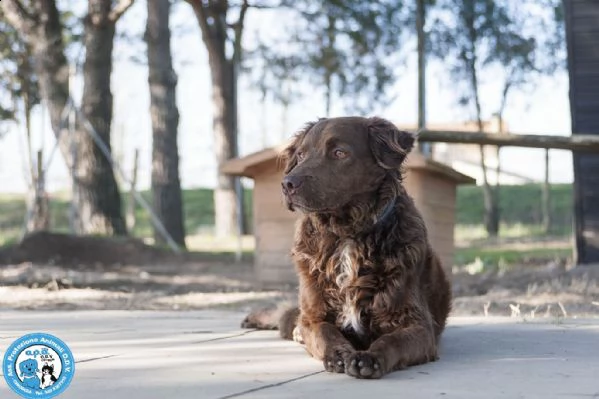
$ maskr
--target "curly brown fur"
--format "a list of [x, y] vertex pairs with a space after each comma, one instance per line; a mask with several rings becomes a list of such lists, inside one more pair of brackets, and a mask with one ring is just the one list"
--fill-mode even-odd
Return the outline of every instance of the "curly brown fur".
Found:
[[[292, 253], [300, 283], [297, 329], [311, 355], [323, 361], [327, 371], [345, 373], [358, 378], [379, 378], [390, 371], [435, 360], [437, 356], [439, 337], [444, 328], [450, 308], [450, 288], [438, 258], [429, 244], [423, 219], [402, 184], [401, 167], [415, 140], [409, 133], [400, 131], [384, 118], [325, 118], [307, 125], [286, 151], [287, 165], [283, 182], [283, 193], [289, 210], [300, 210], [303, 214], [297, 229]], [[294, 326], [294, 316], [282, 321], [287, 339]]]

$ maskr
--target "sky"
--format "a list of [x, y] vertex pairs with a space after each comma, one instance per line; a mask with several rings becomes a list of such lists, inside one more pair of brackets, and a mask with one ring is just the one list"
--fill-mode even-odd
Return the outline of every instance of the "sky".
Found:
[[[211, 91], [207, 56], [195, 18], [190, 7], [182, 2], [174, 9], [171, 25], [175, 32], [172, 42], [175, 68], [178, 75], [177, 98], [180, 113], [179, 140], [181, 181], [184, 188], [212, 187], [216, 180], [216, 163], [213, 152]], [[116, 41], [112, 84], [114, 99], [114, 112], [112, 142], [114, 154], [129, 179], [135, 148], [140, 150], [139, 189], [149, 188], [151, 160], [151, 128], [146, 66], [130, 59], [132, 55], [144, 57], [144, 44], [131, 45], [125, 41]], [[243, 77], [239, 85], [240, 153], [244, 155], [281, 142], [292, 135], [308, 121], [324, 116], [324, 99], [316, 93], [297, 102], [286, 112], [277, 104], [261, 102], [258, 94]], [[505, 112], [505, 119], [511, 132], [534, 134], [571, 135], [567, 72], [562, 71], [538, 80], [533, 89], [513, 91]], [[457, 90], [445, 72], [446, 67], [438, 62], [430, 62], [427, 69], [427, 120], [431, 123], [463, 122], [472, 116], [456, 104]], [[415, 43], [407, 43], [415, 49], [404, 65], [398, 65], [398, 79], [390, 92], [397, 97], [390, 105], [365, 116], [378, 115], [399, 124], [415, 124], [417, 120], [417, 76]], [[8, 125], [8, 132], [0, 141], [0, 193], [21, 193], [27, 189], [24, 132], [18, 127]], [[544, 150], [504, 147], [501, 154], [502, 168], [541, 181], [544, 175]], [[47, 158], [55, 144], [47, 116], [39, 106], [33, 116], [34, 149], [43, 148]], [[573, 178], [571, 153], [567, 151], [551, 150], [550, 178], [552, 182], [569, 183]], [[501, 84], [494, 71], [484, 74], [481, 90], [484, 116], [489, 117], [497, 108]], [[70, 183], [69, 174], [58, 150], [49, 162], [47, 188], [51, 191], [68, 190]], [[260, 31], [270, 31], [280, 24], [274, 13], [249, 14], [245, 42], [251, 47]], [[137, 2], [116, 28], [121, 32], [141, 34], [145, 20], [145, 2]], [[73, 96], [79, 101], [82, 89], [80, 77], [74, 77]], [[345, 116], [340, 104], [334, 102], [331, 116]]]

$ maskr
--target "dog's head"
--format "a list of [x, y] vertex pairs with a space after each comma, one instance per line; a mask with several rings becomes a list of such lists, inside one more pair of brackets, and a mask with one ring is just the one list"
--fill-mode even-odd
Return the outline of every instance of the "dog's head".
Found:
[[39, 371], [38, 369], [38, 365], [37, 360], [33, 359], [27, 359], [19, 363], [19, 367], [21, 374], [22, 377], [26, 377], [35, 376], [37, 371]]
[[308, 124], [302, 131], [298, 133], [284, 154], [287, 163], [282, 184], [282, 190], [287, 206], [290, 210], [299, 209], [305, 212], [334, 212], [358, 198], [363, 198], [377, 191], [385, 178], [390, 175], [400, 176], [399, 169], [414, 144], [414, 136], [407, 132], [401, 131], [390, 122], [380, 118], [343, 117], [323, 119]]

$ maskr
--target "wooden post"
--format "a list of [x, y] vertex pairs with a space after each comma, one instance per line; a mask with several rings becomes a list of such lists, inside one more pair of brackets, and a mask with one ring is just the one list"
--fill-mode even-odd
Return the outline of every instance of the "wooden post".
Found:
[[[425, 21], [425, 7], [424, 0], [417, 0], [416, 31], [417, 29], [418, 75], [418, 128], [421, 129], [425, 128], [426, 124], [426, 66], [425, 62], [426, 38], [424, 29]], [[422, 143], [419, 146], [420, 151], [429, 158], [432, 154], [432, 145], [429, 143]]]
[[543, 229], [546, 235], [550, 232], [551, 228], [551, 220], [550, 197], [550, 175], [549, 171], [550, 159], [550, 150], [546, 148], [545, 153], [545, 171], [544, 182], [543, 186], [542, 193]]
[[[599, 115], [596, 101], [599, 90], [599, 81], [596, 67], [599, 63], [599, 55], [597, 44], [599, 40], [599, 32], [596, 17], [589, 17], [599, 15], [599, 2], [590, 0], [582, 1], [567, 0], [563, 2], [568, 59], [570, 106], [573, 132], [584, 131], [593, 134], [599, 139]], [[599, 263], [599, 186], [597, 176], [599, 176], [599, 157], [574, 151], [573, 155], [574, 173], [574, 226], [576, 247], [575, 262], [579, 264]]]
[[136, 148], [134, 154], [134, 159], [129, 196], [127, 204], [127, 210], [126, 219], [127, 227], [128, 231], [132, 232], [135, 227], [136, 223], [136, 216], [135, 212], [136, 208], [136, 201], [135, 197], [138, 175], [139, 153], [139, 149]]
[[[78, 234], [81, 232], [82, 228], [78, 206], [79, 202], [77, 185], [79, 184], [77, 167], [78, 161], [78, 141], [76, 129], [76, 121], [77, 115], [73, 102], [68, 115], [69, 148], [71, 159], [70, 169], [72, 186], [71, 187], [71, 200], [69, 210], [69, 218], [70, 232], [73, 234]], [[71, 66], [69, 69], [69, 87], [73, 87], [74, 79], [76, 72], [76, 66]]]

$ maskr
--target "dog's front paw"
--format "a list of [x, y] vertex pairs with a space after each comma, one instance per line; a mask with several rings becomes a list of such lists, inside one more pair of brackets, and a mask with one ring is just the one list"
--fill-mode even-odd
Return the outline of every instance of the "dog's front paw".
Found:
[[346, 368], [344, 359], [349, 357], [348, 356], [354, 351], [344, 347], [334, 347], [326, 351], [323, 361], [324, 366], [326, 371], [330, 372], [339, 373], [344, 373]]
[[296, 326], [293, 330], [292, 335], [292, 339], [296, 342], [303, 345], [305, 343], [302, 336], [299, 326]]
[[345, 365], [345, 373], [354, 377], [362, 379], [377, 379], [382, 377], [385, 374], [383, 360], [374, 354], [366, 351], [359, 351], [361, 352], [356, 352], [348, 356], [344, 359]]

